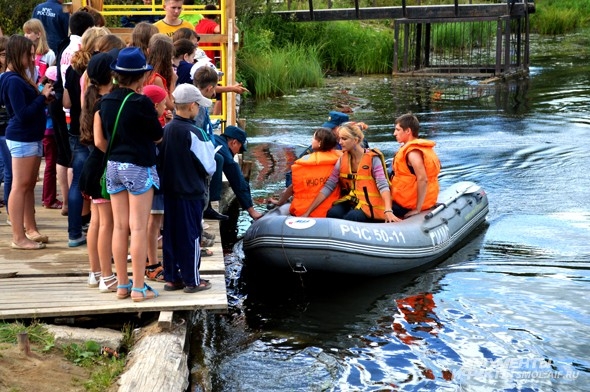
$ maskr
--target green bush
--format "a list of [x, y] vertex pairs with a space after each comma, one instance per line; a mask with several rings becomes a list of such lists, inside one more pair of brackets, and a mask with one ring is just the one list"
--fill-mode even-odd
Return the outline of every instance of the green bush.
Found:
[[18, 33], [22, 33], [22, 27], [25, 22], [31, 18], [34, 7], [43, 1], [27, 0], [20, 1], [8, 0], [0, 0], [0, 9], [2, 10], [0, 14], [0, 27], [5, 35], [7, 36]]

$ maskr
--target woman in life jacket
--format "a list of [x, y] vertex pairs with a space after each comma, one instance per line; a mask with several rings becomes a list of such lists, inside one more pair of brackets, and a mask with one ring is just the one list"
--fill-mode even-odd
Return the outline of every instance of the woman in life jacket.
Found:
[[341, 189], [341, 198], [334, 203], [332, 207], [328, 210], [327, 217], [363, 222], [379, 221], [394, 222], [401, 220], [393, 214], [391, 207], [391, 197], [388, 179], [385, 170], [383, 155], [377, 149], [363, 149], [362, 144], [364, 137], [361, 126], [366, 129], [364, 124], [360, 125], [352, 122], [341, 124], [338, 130], [339, 143], [342, 148], [343, 154], [336, 164], [327, 181], [308, 209], [302, 216], [309, 216], [334, 190], [339, 185]]
[[[290, 208], [290, 213], [295, 216], [300, 216], [305, 213], [326, 182], [332, 171], [336, 163], [342, 154], [341, 150], [335, 150], [337, 143], [337, 139], [331, 129], [325, 128], [318, 128], [314, 133], [311, 144], [313, 152], [303, 156], [297, 160], [291, 167], [292, 175], [292, 184], [284, 190], [279, 199], [269, 198], [269, 203], [280, 206], [286, 203], [291, 196], [293, 196]], [[327, 211], [340, 196], [338, 187], [309, 215], [315, 217], [326, 217]]]

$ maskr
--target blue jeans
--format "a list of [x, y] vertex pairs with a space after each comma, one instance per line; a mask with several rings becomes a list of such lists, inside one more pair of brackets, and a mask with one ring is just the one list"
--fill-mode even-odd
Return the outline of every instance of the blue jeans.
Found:
[[12, 166], [11, 155], [7, 145], [5, 136], [0, 136], [0, 155], [2, 158], [4, 164], [3, 168], [4, 184], [4, 195], [3, 199], [6, 206], [6, 210], [8, 213], [8, 201], [11, 189], [12, 181]]
[[79, 136], [74, 136], [70, 135], [69, 140], [72, 156], [71, 166], [73, 170], [73, 176], [68, 195], [68, 233], [70, 241], [78, 239], [82, 236], [82, 220], [83, 198], [79, 186], [79, 181], [83, 166], [89, 155], [90, 151], [88, 147], [81, 144], [79, 140]]

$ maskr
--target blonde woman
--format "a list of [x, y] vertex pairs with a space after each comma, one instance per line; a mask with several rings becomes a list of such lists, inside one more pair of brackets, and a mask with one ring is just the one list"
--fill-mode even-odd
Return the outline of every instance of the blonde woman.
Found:
[[41, 21], [37, 19], [30, 19], [24, 23], [23, 28], [24, 36], [31, 40], [34, 44], [36, 49], [35, 64], [38, 72], [38, 76], [35, 82], [39, 82], [44, 78], [47, 68], [55, 64], [56, 56], [54, 52], [49, 47], [45, 30]]
[[307, 217], [340, 185], [342, 197], [334, 203], [327, 213], [327, 217], [363, 222], [379, 221], [394, 222], [402, 220], [393, 214], [391, 196], [388, 179], [386, 175], [383, 155], [378, 150], [362, 148], [364, 137], [361, 127], [366, 127], [361, 123], [346, 122], [337, 129], [339, 142], [343, 152], [326, 183], [303, 216]]

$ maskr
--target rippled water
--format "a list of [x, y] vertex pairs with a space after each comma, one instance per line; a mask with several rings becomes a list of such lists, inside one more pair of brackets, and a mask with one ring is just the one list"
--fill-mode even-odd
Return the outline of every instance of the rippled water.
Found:
[[[587, 298], [590, 279], [590, 119], [590, 64], [586, 49], [565, 51], [560, 42], [546, 42], [547, 52], [537, 47], [529, 80], [485, 85], [465, 79], [413, 79], [381, 77], [330, 79], [324, 87], [243, 107], [242, 115], [248, 119], [249, 146], [248, 157], [256, 162], [251, 184], [258, 202], [282, 189], [284, 172], [303, 144], [308, 145], [313, 128], [323, 122], [328, 111], [339, 104], [354, 108], [354, 119], [369, 124], [368, 140], [390, 157], [398, 147], [392, 136], [394, 117], [411, 110], [420, 118], [425, 135], [435, 141], [442, 164], [441, 187], [459, 180], [474, 180], [487, 191], [490, 202], [488, 224], [472, 241], [440, 265], [424, 271], [373, 279], [333, 279], [314, 281], [305, 277], [251, 277], [245, 267], [242, 278], [239, 242], [235, 254], [227, 257], [233, 314], [227, 317], [209, 316], [210, 338], [201, 344], [203, 361], [210, 371], [213, 390], [266, 391], [504, 390], [573, 391], [590, 390], [590, 362], [587, 348], [590, 342], [590, 305]], [[240, 230], [247, 228], [248, 218], [240, 217]]]

